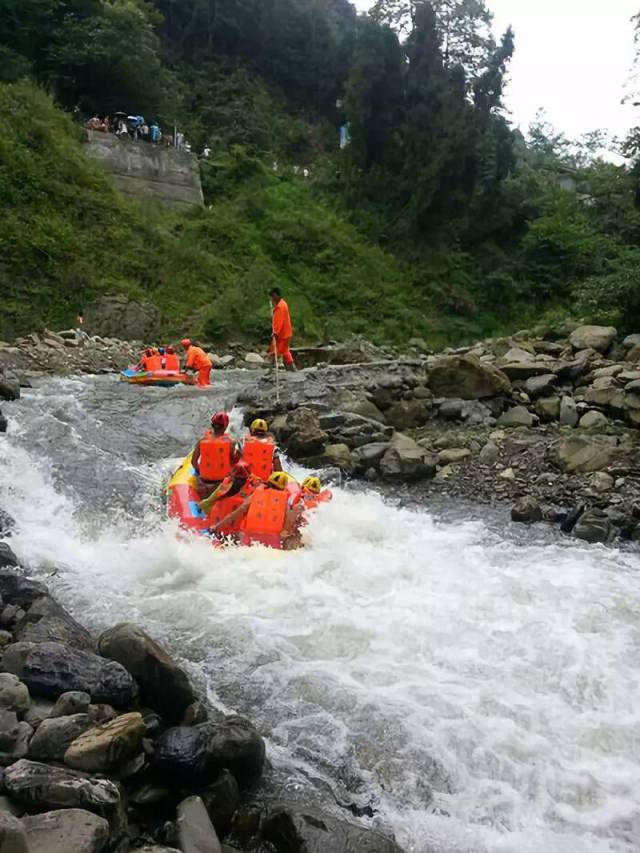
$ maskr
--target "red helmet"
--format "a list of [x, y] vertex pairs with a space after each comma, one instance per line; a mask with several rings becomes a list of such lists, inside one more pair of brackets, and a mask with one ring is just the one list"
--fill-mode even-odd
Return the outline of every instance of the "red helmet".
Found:
[[147, 348], [145, 352], [145, 354], [147, 357], [151, 357], [153, 354], [153, 349], [151, 348]]
[[216, 428], [220, 428], [225, 430], [228, 428], [230, 420], [228, 414], [224, 412], [218, 412], [213, 415], [211, 419], [211, 423], [212, 427]]
[[232, 478], [237, 479], [248, 479], [251, 475], [251, 469], [249, 465], [245, 462], [240, 461], [231, 468], [230, 474]]
[[181, 346], [187, 349], [191, 346], [191, 340], [187, 338], [186, 338], [181, 341]]
[[174, 354], [175, 352], [174, 348], [171, 346], [167, 346], [166, 349], [166, 354]]

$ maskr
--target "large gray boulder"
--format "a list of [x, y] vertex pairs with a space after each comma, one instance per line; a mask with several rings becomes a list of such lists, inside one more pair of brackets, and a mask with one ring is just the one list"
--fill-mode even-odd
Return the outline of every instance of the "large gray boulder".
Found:
[[0, 711], [0, 766], [8, 766], [27, 755], [29, 741], [32, 735], [32, 729], [25, 721], [19, 722], [15, 711], [4, 710]]
[[429, 454], [408, 436], [397, 432], [392, 439], [380, 462], [380, 471], [385, 479], [401, 481], [427, 479], [434, 477], [436, 472], [436, 466]]
[[593, 509], [586, 512], [580, 517], [573, 530], [573, 535], [577, 538], [590, 543], [609, 543], [615, 536], [615, 530], [608, 517], [605, 512], [597, 509]]
[[615, 340], [617, 336], [617, 330], [612, 327], [589, 325], [579, 327], [572, 332], [569, 338], [571, 345], [575, 351], [579, 351], [591, 349], [595, 350], [600, 353], [604, 353], [608, 351]]
[[560, 422], [563, 426], [574, 427], [578, 424], [579, 417], [575, 400], [569, 396], [565, 396], [561, 398], [560, 407], [560, 415], [559, 413]]
[[436, 359], [430, 367], [429, 372], [429, 386], [434, 395], [440, 397], [456, 397], [467, 400], [484, 399], [511, 392], [511, 383], [507, 376], [500, 370], [492, 365], [484, 363], [472, 356], [449, 356]]
[[20, 387], [19, 383], [7, 377], [0, 372], [0, 398], [9, 401], [13, 401], [19, 399], [20, 395]]
[[624, 389], [620, 387], [614, 377], [603, 377], [595, 380], [592, 386], [585, 391], [585, 401], [589, 404], [599, 406], [618, 412], [624, 408], [625, 402], [625, 394]]
[[199, 796], [191, 796], [181, 802], [177, 809], [177, 832], [179, 849], [185, 853], [221, 853], [221, 846], [215, 830], [202, 800]]
[[525, 389], [528, 395], [532, 398], [537, 398], [543, 396], [547, 396], [551, 394], [557, 383], [557, 377], [553, 374], [548, 373], [538, 376], [534, 376], [526, 380]]
[[195, 699], [194, 692], [184, 671], [175, 662], [166, 651], [138, 626], [130, 623], [122, 623], [104, 632], [98, 640], [98, 648], [101, 655], [122, 665], [135, 679], [140, 689], [140, 696], [143, 702], [171, 722], [176, 722], [181, 719], [186, 709]]
[[17, 641], [38, 643], [45, 642], [61, 642], [78, 649], [91, 652], [95, 651], [95, 647], [92, 637], [85, 628], [81, 625], [60, 605], [48, 595], [35, 600], [25, 616], [20, 622], [13, 635]]
[[0, 595], [5, 603], [16, 605], [22, 608], [27, 608], [31, 606], [35, 600], [48, 595], [48, 591], [44, 585], [36, 581], [27, 578], [17, 570], [10, 568], [2, 568], [0, 571]]
[[119, 804], [120, 796], [117, 786], [106, 779], [92, 779], [70, 770], [24, 759], [17, 762], [5, 770], [4, 779], [5, 787], [10, 796], [32, 809], [50, 809], [83, 808], [101, 814]]
[[390, 446], [390, 442], [376, 442], [364, 445], [356, 449], [352, 453], [352, 461], [355, 469], [362, 472], [372, 468], [376, 468]]
[[47, 812], [37, 815], [24, 817], [22, 821], [27, 837], [29, 853], [100, 853], [105, 849], [109, 836], [109, 824], [105, 819], [86, 810], [73, 808]]
[[303, 407], [291, 413], [287, 418], [287, 429], [289, 433], [286, 443], [286, 449], [295, 459], [306, 458], [320, 453], [328, 442], [329, 438], [326, 432], [321, 428], [318, 413], [308, 408]]
[[22, 715], [28, 711], [30, 706], [30, 696], [27, 686], [20, 681], [14, 674], [8, 673], [0, 673], [0, 709], [12, 711]]
[[624, 459], [624, 454], [614, 443], [592, 437], [580, 436], [573, 436], [561, 439], [551, 446], [550, 455], [561, 468], [572, 473], [585, 473], [602, 470]]
[[29, 757], [38, 761], [62, 761], [69, 745], [92, 726], [91, 718], [86, 714], [74, 714], [69, 716], [45, 719], [38, 727], [29, 745]]
[[151, 341], [157, 337], [160, 331], [161, 315], [159, 309], [151, 303], [135, 301], [121, 295], [100, 297], [85, 309], [84, 316], [84, 327], [88, 334], [120, 339], [120, 340]]
[[102, 702], [118, 707], [129, 706], [137, 695], [137, 686], [131, 675], [119, 663], [107, 660], [92, 653], [74, 649], [62, 643], [45, 642], [41, 643], [15, 643], [5, 650], [3, 658], [3, 669], [16, 675], [28, 686], [32, 694], [55, 699], [61, 694], [68, 691], [82, 691], [88, 693], [94, 702]]
[[270, 810], [263, 824], [262, 831], [262, 838], [271, 845], [275, 853], [402, 853], [401, 848], [392, 840], [373, 830], [366, 829], [338, 819], [319, 813], [312, 809], [300, 809], [294, 806], [276, 806]]
[[414, 400], [403, 400], [395, 402], [388, 410], [386, 414], [387, 421], [397, 430], [404, 430], [416, 428], [424, 425], [428, 421], [430, 410], [425, 400], [412, 399]]
[[156, 769], [168, 779], [189, 784], [208, 784], [224, 769], [228, 769], [241, 784], [247, 784], [261, 775], [265, 758], [265, 743], [249, 721], [239, 717], [230, 717], [222, 722], [208, 722], [192, 727], [175, 727], [164, 732], [156, 742], [155, 761]]
[[533, 415], [523, 406], [515, 406], [502, 414], [498, 420], [498, 426], [505, 427], [531, 427], [536, 421]]

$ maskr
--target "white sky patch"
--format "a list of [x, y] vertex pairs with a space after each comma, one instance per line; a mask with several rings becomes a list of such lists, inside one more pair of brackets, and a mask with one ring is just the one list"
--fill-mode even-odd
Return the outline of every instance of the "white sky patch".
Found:
[[[514, 124], [526, 130], [540, 108], [544, 109], [553, 125], [572, 139], [590, 131], [601, 128], [614, 136], [622, 136], [640, 120], [640, 108], [622, 102], [627, 90], [634, 53], [632, 16], [640, 10], [640, 0], [609, 0], [605, 5], [587, 0], [488, 0], [488, 5], [495, 15], [495, 30], [498, 37], [511, 23], [516, 33], [516, 51], [511, 65], [506, 100]], [[373, 5], [373, 0], [355, 0], [356, 7], [363, 12]]]

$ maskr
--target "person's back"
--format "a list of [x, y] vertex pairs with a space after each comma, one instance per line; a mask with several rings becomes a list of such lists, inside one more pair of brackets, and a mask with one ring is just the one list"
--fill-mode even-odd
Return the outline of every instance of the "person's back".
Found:
[[250, 429], [243, 442], [243, 460], [250, 466], [252, 474], [262, 480], [268, 480], [274, 470], [281, 470], [275, 439], [268, 431], [268, 423], [262, 419], [255, 419], [252, 423]]
[[166, 366], [166, 370], [176, 372], [180, 370], [180, 364], [178, 355], [172, 347], [167, 347], [166, 352], [165, 358]]
[[223, 411], [213, 415], [211, 419], [211, 429], [207, 430], [204, 435], [196, 445], [192, 454], [192, 465], [199, 481], [199, 491], [202, 498], [207, 497], [215, 487], [229, 475], [233, 466], [238, 460], [239, 455], [236, 441], [226, 433], [229, 423], [229, 415]]
[[152, 355], [146, 358], [146, 371], [151, 372], [158, 371], [162, 369], [162, 358], [158, 351], [154, 351]]

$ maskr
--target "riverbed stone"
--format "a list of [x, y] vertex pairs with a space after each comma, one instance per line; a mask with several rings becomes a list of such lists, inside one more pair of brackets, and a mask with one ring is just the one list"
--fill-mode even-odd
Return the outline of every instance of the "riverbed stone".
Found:
[[43, 720], [37, 729], [29, 745], [29, 757], [38, 761], [62, 761], [66, 751], [72, 742], [92, 726], [92, 722], [87, 713], [62, 717], [50, 718]]
[[498, 461], [499, 455], [499, 450], [496, 444], [492, 441], [488, 441], [481, 450], [479, 455], [480, 461], [483, 465], [491, 467]]
[[8, 401], [14, 401], [20, 399], [20, 388], [19, 383], [0, 373], [0, 399]]
[[3, 709], [0, 713], [0, 766], [6, 767], [26, 756], [30, 739], [34, 731], [26, 722], [19, 722], [15, 712]]
[[100, 654], [122, 665], [135, 679], [139, 687], [142, 701], [173, 723], [181, 719], [186, 709], [195, 699], [195, 694], [183, 669], [177, 665], [170, 655], [141, 628], [131, 623], [122, 623], [104, 632], [97, 641]]
[[380, 470], [383, 477], [389, 480], [416, 480], [433, 478], [436, 472], [435, 464], [429, 455], [411, 438], [401, 433], [395, 433], [380, 463]]
[[321, 427], [318, 413], [309, 408], [302, 407], [291, 413], [287, 419], [287, 429], [291, 431], [286, 441], [287, 450], [295, 459], [306, 458], [322, 452], [330, 437]]
[[91, 698], [88, 693], [80, 691], [69, 691], [61, 695], [56, 702], [49, 715], [51, 718], [62, 717], [77, 714], [85, 714], [89, 711], [89, 707], [91, 703]]
[[61, 605], [48, 595], [35, 600], [15, 630], [15, 641], [40, 643], [49, 641], [64, 643], [75, 648], [91, 652], [95, 651], [95, 645], [89, 632], [72, 617]]
[[181, 802], [177, 809], [177, 832], [179, 849], [185, 853], [221, 853], [221, 846], [215, 830], [202, 800], [199, 796], [191, 796]]
[[30, 697], [28, 688], [14, 675], [10, 673], [0, 673], [0, 708], [16, 712], [19, 716], [25, 713], [29, 710], [30, 704]]
[[531, 427], [534, 423], [534, 416], [523, 406], [515, 406], [502, 414], [498, 420], [498, 425], [502, 427]]
[[271, 845], [275, 853], [348, 853], [402, 853], [401, 848], [391, 839], [386, 837], [374, 830], [366, 829], [318, 812], [313, 809], [301, 809], [295, 805], [272, 806], [262, 825], [262, 838]]
[[588, 404], [603, 407], [617, 412], [624, 408], [625, 400], [625, 394], [624, 389], [620, 387], [614, 377], [604, 377], [594, 381], [592, 387], [588, 388], [585, 393], [585, 400]]
[[535, 411], [542, 421], [546, 423], [559, 420], [560, 414], [561, 401], [559, 396], [552, 396], [538, 398], [535, 404]]
[[578, 424], [579, 417], [575, 400], [569, 396], [563, 396], [560, 405], [560, 423], [565, 426], [574, 427]]
[[612, 490], [615, 482], [613, 477], [604, 471], [601, 471], [593, 473], [590, 479], [590, 485], [593, 490], [598, 493], [605, 493]]
[[437, 456], [437, 463], [440, 465], [447, 465], [460, 463], [467, 460], [471, 457], [471, 451], [467, 448], [449, 448], [439, 452]]
[[92, 653], [72, 648], [62, 643], [46, 642], [37, 644], [23, 642], [13, 644], [6, 649], [3, 656], [4, 669], [17, 675], [28, 687], [32, 694], [55, 699], [62, 693], [73, 689], [89, 693], [93, 701], [109, 703], [117, 707], [129, 706], [137, 694], [137, 685], [127, 670], [117, 662], [107, 660]]
[[581, 417], [579, 423], [579, 427], [583, 429], [605, 428], [609, 423], [607, 417], [601, 412], [594, 410], [590, 410]]
[[578, 520], [573, 530], [573, 536], [589, 543], [608, 543], [615, 537], [615, 531], [608, 517], [604, 511], [597, 509], [591, 509], [583, 514]]
[[222, 722], [209, 722], [193, 727], [174, 727], [163, 733], [157, 741], [154, 762], [158, 771], [170, 779], [207, 784], [213, 781], [223, 769], [228, 769], [242, 786], [261, 775], [265, 757], [265, 745], [263, 740], [250, 722], [241, 717], [230, 717]]
[[511, 384], [507, 376], [495, 366], [481, 362], [473, 356], [446, 356], [435, 359], [429, 370], [429, 388], [436, 396], [471, 400], [488, 398], [511, 392]]
[[553, 390], [557, 383], [557, 377], [553, 374], [548, 373], [538, 376], [531, 377], [525, 381], [525, 389], [528, 395], [533, 399], [543, 396], [548, 396]]
[[0, 853], [31, 853], [27, 843], [27, 839], [25, 830], [22, 821], [10, 813], [4, 811], [0, 813]]
[[22, 821], [26, 832], [29, 853], [101, 853], [106, 846], [109, 836], [109, 824], [105, 819], [86, 810], [73, 808], [47, 812], [37, 815], [24, 817]]
[[142, 748], [142, 741], [145, 734], [145, 726], [141, 714], [136, 711], [119, 716], [99, 726], [87, 730], [70, 744], [64, 755], [65, 764], [77, 770], [106, 773], [120, 769], [138, 754]]
[[376, 467], [390, 446], [389, 442], [376, 442], [364, 445], [356, 449], [352, 453], [352, 461], [356, 469], [362, 470], [366, 470], [372, 467]]
[[610, 327], [593, 325], [583, 325], [574, 330], [569, 336], [569, 340], [571, 345], [575, 351], [580, 351], [588, 349], [592, 349], [599, 353], [604, 353], [608, 351], [615, 340], [617, 336], [617, 331], [614, 327]]
[[[0, 568], [0, 595], [3, 601], [24, 608], [30, 607], [36, 599], [49, 594], [46, 588], [43, 584], [26, 577], [18, 570], [10, 568]], [[0, 567], [3, 567], [2, 558], [2, 550], [0, 547]]]
[[230, 830], [233, 817], [240, 803], [240, 790], [236, 778], [227, 770], [223, 770], [214, 782], [209, 785], [200, 794], [213, 824], [219, 837], [225, 836]]
[[351, 472], [353, 469], [353, 463], [350, 449], [346, 444], [339, 443], [335, 444], [330, 444], [326, 446], [321, 457], [323, 465], [333, 466], [344, 472]]
[[23, 759], [5, 770], [4, 783], [9, 795], [30, 808], [45, 809], [85, 808], [100, 815], [104, 810], [119, 805], [120, 795], [117, 786], [105, 779], [88, 778], [84, 775], [68, 769]]
[[511, 511], [512, 522], [530, 524], [542, 521], [543, 515], [541, 507], [535, 499], [531, 497], [526, 497], [519, 500], [514, 506]]
[[597, 437], [577, 436], [572, 436], [569, 438], [561, 439], [552, 445], [549, 452], [560, 467], [569, 472], [586, 473], [605, 469], [622, 457], [616, 445], [602, 440]]
[[11, 547], [6, 543], [0, 542], [0, 568], [11, 567], [18, 567], [18, 562], [17, 558]]

